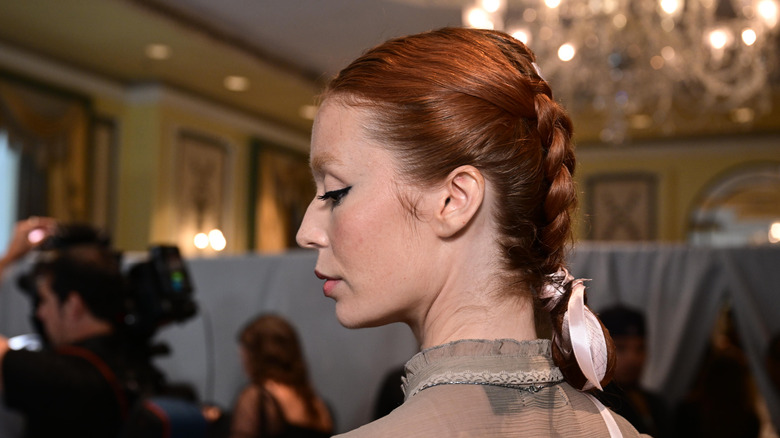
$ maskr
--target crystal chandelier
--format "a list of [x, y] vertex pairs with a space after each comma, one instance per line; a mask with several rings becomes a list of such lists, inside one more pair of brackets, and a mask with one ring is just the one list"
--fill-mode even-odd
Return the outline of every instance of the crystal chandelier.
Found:
[[748, 123], [753, 117], [770, 112], [772, 96], [768, 85], [772, 70], [778, 65], [778, 0], [476, 0], [463, 7], [463, 21], [465, 26], [505, 30], [530, 46], [536, 54], [543, 74], [552, 85], [558, 99], [572, 111], [604, 121], [600, 136], [603, 142], [618, 143], [624, 141], [629, 130], [655, 127], [668, 134], [683, 124], [707, 123], [702, 114], [723, 113], [740, 122]]

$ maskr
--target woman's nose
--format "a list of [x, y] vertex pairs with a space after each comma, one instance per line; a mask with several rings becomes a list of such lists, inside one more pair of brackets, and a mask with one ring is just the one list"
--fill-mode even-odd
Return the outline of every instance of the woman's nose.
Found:
[[316, 249], [321, 248], [327, 245], [327, 236], [323, 227], [319, 225], [322, 219], [313, 202], [308, 207], [301, 224], [296, 235], [296, 240], [298, 245], [303, 248]]

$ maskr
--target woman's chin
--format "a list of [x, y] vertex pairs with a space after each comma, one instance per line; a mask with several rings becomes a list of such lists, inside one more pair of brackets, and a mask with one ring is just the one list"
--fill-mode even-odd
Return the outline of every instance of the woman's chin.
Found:
[[386, 324], [386, 322], [355, 313], [355, 312], [345, 309], [337, 303], [336, 308], [336, 317], [340, 324], [346, 328], [353, 329], [377, 327]]
[[367, 324], [363, 321], [359, 319], [352, 317], [342, 317], [337, 314], [337, 318], [340, 324], [344, 327], [350, 329], [357, 329], [362, 328], [373, 327], [376, 325]]
[[363, 326], [359, 323], [359, 319], [356, 318], [353, 312], [351, 312], [347, 309], [344, 309], [343, 303], [337, 302], [335, 311], [338, 322], [343, 326], [350, 329], [360, 328]]

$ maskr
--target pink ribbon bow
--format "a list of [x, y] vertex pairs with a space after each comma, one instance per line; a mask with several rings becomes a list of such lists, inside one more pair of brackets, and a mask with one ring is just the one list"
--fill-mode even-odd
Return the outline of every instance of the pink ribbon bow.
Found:
[[595, 387], [603, 391], [600, 382], [606, 374], [608, 354], [606, 340], [599, 320], [585, 304], [585, 288], [583, 279], [574, 279], [565, 268], [549, 276], [550, 280], [543, 289], [540, 298], [550, 300], [547, 309], [554, 308], [563, 297], [565, 293], [564, 285], [571, 282], [572, 291], [567, 304], [567, 310], [564, 315], [562, 331], [563, 345], [557, 340], [558, 345], [564, 352], [569, 350], [563, 346], [570, 344], [579, 367], [587, 381], [582, 389], [587, 390]]

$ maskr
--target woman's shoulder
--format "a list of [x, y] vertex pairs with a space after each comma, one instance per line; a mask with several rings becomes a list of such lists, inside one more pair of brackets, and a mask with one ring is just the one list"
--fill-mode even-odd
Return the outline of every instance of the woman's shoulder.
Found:
[[[494, 437], [517, 436], [555, 436], [579, 438], [606, 437], [610, 436], [605, 420], [596, 404], [585, 394], [564, 383], [545, 388], [537, 392], [519, 391], [509, 388], [478, 385], [445, 385], [427, 389], [412, 397], [385, 417], [338, 437], [342, 438], [384, 437], [471, 436]], [[641, 436], [630, 423], [616, 414], [610, 412], [624, 438], [637, 438]]]
[[[313, 399], [308, 401], [292, 386], [279, 382], [269, 380], [264, 383], [262, 390], [264, 397], [268, 397], [272, 402], [279, 414], [288, 425], [316, 431], [332, 431], [332, 419], [328, 408], [324, 401], [319, 398], [316, 394], [312, 394]], [[306, 405], [310, 402], [314, 410], [314, 416]]]
[[236, 410], [241, 409], [245, 411], [254, 413], [259, 407], [262, 404], [267, 412], [269, 411], [273, 412], [278, 410], [278, 403], [274, 395], [265, 388], [256, 384], [249, 384], [241, 390], [236, 401]]
[[[474, 422], [470, 422], [468, 418], [480, 417], [484, 418], [482, 414], [486, 408], [484, 403], [474, 400], [475, 393], [481, 389], [470, 385], [451, 386], [432, 388], [421, 392], [411, 398], [385, 416], [349, 432], [338, 436], [340, 438], [386, 438], [402, 436], [409, 437], [454, 436], [480, 436], [473, 434], [481, 428]], [[467, 403], [466, 399], [473, 400]]]
[[263, 393], [276, 399], [281, 405], [285, 406], [291, 403], [295, 403], [300, 397], [292, 386], [272, 380], [266, 380], [263, 384], [262, 391]]

